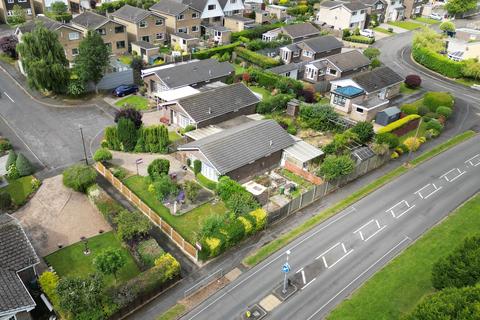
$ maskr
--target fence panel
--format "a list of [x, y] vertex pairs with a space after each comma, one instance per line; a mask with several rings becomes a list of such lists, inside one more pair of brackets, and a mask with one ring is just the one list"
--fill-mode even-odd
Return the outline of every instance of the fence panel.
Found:
[[317, 185], [315, 188], [315, 192], [314, 197], [315, 200], [319, 199], [323, 197], [325, 193], [326, 183], [322, 183], [321, 185]]
[[313, 189], [311, 189], [302, 195], [301, 199], [301, 203], [300, 207], [302, 208], [312, 203], [314, 199], [314, 194], [315, 190]]
[[299, 208], [300, 210], [301, 202], [301, 196], [295, 198], [290, 202], [289, 213], [289, 214], [298, 210]]
[[283, 207], [272, 212], [269, 212], [267, 218], [267, 224], [271, 224], [276, 222], [288, 216], [289, 212], [289, 204], [288, 204]]

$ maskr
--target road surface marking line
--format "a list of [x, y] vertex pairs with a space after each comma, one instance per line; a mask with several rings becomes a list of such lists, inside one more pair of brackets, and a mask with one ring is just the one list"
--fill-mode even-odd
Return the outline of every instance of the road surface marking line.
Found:
[[303, 267], [301, 268], [297, 271], [294, 273], [297, 273], [302, 272], [304, 268]]
[[360, 227], [355, 231], [352, 233], [356, 233], [358, 232], [365, 227], [376, 220], [373, 219], [371, 220]]
[[307, 319], [305, 320], [311, 320], [324, 308], [334, 300], [359, 279], [377, 264], [393, 251], [405, 242], [410, 240], [410, 238], [406, 237], [396, 245], [376, 261], [365, 270], [348, 284], [336, 294], [322, 306], [313, 314]]
[[428, 199], [429, 197], [437, 192], [442, 189], [442, 186], [438, 187], [434, 184], [432, 184], [434, 187], [436, 189], [429, 194], [424, 197], [424, 199]]
[[374, 233], [364, 240], [365, 242], [367, 241], [383, 230], [386, 226], [385, 224], [383, 227], [379, 227], [381, 228], [374, 232]]
[[465, 171], [462, 172], [460, 169], [457, 168], [457, 169], [460, 174], [455, 177], [448, 182], [452, 182], [454, 181], [465, 174], [467, 172]]
[[4, 93], [7, 97], [7, 98], [13, 102], [14, 104], [15, 102], [5, 91]]
[[[376, 219], [375, 220], [378, 228], [381, 228], [379, 221]], [[385, 224], [385, 226], [386, 226], [386, 225]]]
[[339, 242], [337, 243], [318, 256], [315, 260], [316, 260], [323, 256], [335, 248], [339, 245], [343, 243]]
[[301, 273], [302, 275], [302, 279], [304, 284], [306, 284], [306, 278], [304, 270], [303, 269]]
[[423, 200], [424, 198], [422, 194], [421, 195], [421, 191], [422, 191], [432, 185], [431, 183], [430, 183], [426, 185], [420, 189], [415, 192], [414, 193], [414, 194], [418, 194]]
[[327, 261], [326, 263], [326, 259], [323, 255], [322, 258], [325, 268], [328, 268]]
[[474, 165], [473, 160], [476, 159], [478, 157], [480, 157], [480, 154], [478, 154], [465, 161], [465, 163], [469, 163], [471, 165], [475, 167], [479, 165], [480, 165], [480, 158]]
[[300, 289], [303, 290], [304, 289], [316, 280], [316, 278], [313, 279], [304, 286]]
[[329, 268], [329, 269], [333, 267], [342, 260], [346, 257], [352, 252], [355, 250], [353, 249], [351, 249], [351, 250], [345, 253], [345, 255], [344, 255], [339, 259], [331, 265], [327, 267]]
[[[462, 172], [459, 168], [455, 168], [450, 170], [441, 176], [439, 177], [442, 178], [446, 178], [444, 179], [448, 182], [452, 182], [459, 178], [461, 176], [467, 172], [465, 171]], [[459, 173], [458, 175], [452, 178], [453, 179], [448, 178], [448, 174], [456, 170], [458, 174]]]
[[416, 206], [414, 205], [410, 207], [407, 209], [407, 210], [396, 216], [394, 217], [397, 219], [399, 218], [410, 211], [412, 209]]
[[452, 172], [456, 169], [458, 168], [453, 168], [455, 169], [452, 169], [445, 173], [441, 176], [440, 177], [440, 178], [444, 178], [448, 181], [446, 182], [449, 182], [449, 180], [447, 176], [448, 174]]
[[358, 232], [362, 240], [364, 240], [364, 237], [362, 232], [360, 231]]

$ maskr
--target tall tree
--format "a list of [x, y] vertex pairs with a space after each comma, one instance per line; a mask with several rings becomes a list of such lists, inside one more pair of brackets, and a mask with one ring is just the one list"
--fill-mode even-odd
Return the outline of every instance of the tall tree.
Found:
[[52, 3], [50, 9], [53, 13], [57, 14], [61, 14], [69, 12], [68, 11], [68, 7], [64, 2], [60, 1], [56, 1]]
[[75, 70], [79, 78], [80, 79], [85, 82], [93, 82], [95, 86], [95, 91], [98, 93], [97, 85], [103, 77], [109, 63], [110, 49], [105, 44], [100, 34], [92, 31], [88, 31], [87, 36], [80, 42], [79, 49], [79, 53], [75, 59]]
[[477, 7], [477, 0], [450, 0], [446, 3], [445, 8], [450, 15], [453, 15], [462, 14]]
[[17, 49], [21, 56], [22, 64], [27, 75], [29, 85], [37, 89], [52, 91], [56, 93], [61, 93], [65, 92], [69, 77], [68, 61], [65, 56], [65, 51], [58, 39], [58, 35], [54, 32], [47, 29], [43, 25], [39, 25], [31, 32], [22, 36], [22, 43], [18, 44]]
[[125, 257], [122, 254], [121, 249], [116, 249], [110, 248], [105, 250], [96, 256], [93, 262], [96, 269], [103, 274], [108, 275], [113, 275], [116, 281], [118, 271], [125, 265], [126, 261]]

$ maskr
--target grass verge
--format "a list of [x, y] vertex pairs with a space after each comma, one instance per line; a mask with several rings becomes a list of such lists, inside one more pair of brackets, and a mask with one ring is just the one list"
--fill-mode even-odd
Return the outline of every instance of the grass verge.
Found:
[[441, 22], [441, 21], [429, 18], [423, 17], [417, 17], [419, 18], [415, 18], [414, 20], [420, 22], [433, 25], [436, 24], [442, 23]]
[[182, 304], [178, 303], [172, 307], [164, 313], [159, 316], [156, 320], [173, 320], [178, 319], [178, 317], [182, 315], [186, 310], [186, 306]]
[[6, 192], [10, 194], [15, 205], [19, 206], [24, 204], [29, 196], [33, 191], [32, 182], [33, 176], [26, 176], [18, 179], [9, 181], [9, 185], [2, 189], [6, 191]]
[[390, 35], [396, 34], [393, 32], [388, 31], [388, 29], [383, 28], [379, 27], [375, 27], [373, 30], [378, 32]]
[[409, 30], [413, 30], [421, 28], [422, 26], [421, 24], [409, 21], [390, 21], [392, 22], [388, 22], [388, 24], [394, 26], [404, 29]]
[[413, 89], [409, 88], [404, 84], [406, 83], [401, 83], [400, 92], [402, 94], [406, 95], [410, 95], [415, 93], [419, 91], [421, 89], [419, 88]]
[[[409, 170], [405, 166], [400, 166], [362, 188], [356, 191], [341, 201], [317, 215], [314, 216], [289, 232], [282, 235], [268, 244], [262, 247], [252, 254], [248, 256], [243, 260], [243, 264], [250, 266], [254, 266], [281, 248], [289, 243], [302, 234], [308, 231], [328, 218], [341, 211], [382, 186]], [[414, 166], [418, 165], [427, 160], [452, 147], [474, 136], [476, 132], [470, 131], [465, 132], [456, 136], [421, 155], [409, 163]]]
[[135, 95], [130, 95], [116, 102], [115, 105], [122, 108], [126, 105], [128, 105], [140, 111], [141, 110], [148, 110], [149, 108], [148, 103], [148, 99], [144, 97]]
[[441, 258], [447, 256], [467, 237], [477, 235], [480, 228], [480, 216], [478, 212], [480, 208], [480, 194], [465, 203], [440, 224], [430, 230], [369, 280], [349, 299], [340, 304], [327, 318], [327, 320], [398, 319], [412, 310], [422, 297], [434, 291], [431, 281], [432, 265]]

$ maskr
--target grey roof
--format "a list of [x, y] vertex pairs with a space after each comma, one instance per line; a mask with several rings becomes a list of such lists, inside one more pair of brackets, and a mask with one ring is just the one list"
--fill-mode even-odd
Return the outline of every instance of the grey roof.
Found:
[[296, 43], [291, 43], [293, 44], [290, 44], [283, 47], [286, 48], [292, 51], [296, 51], [300, 50], [300, 49]]
[[297, 137], [293, 136], [295, 143], [291, 146], [285, 149], [285, 152], [289, 153], [290, 155], [304, 163], [319, 157], [325, 153], [323, 151], [313, 146]]
[[356, 11], [364, 9], [368, 8], [367, 7], [366, 5], [358, 1], [351, 1], [353, 2], [348, 2], [344, 4], [345, 7], [352, 11]]
[[324, 35], [326, 36], [322, 36], [313, 38], [300, 42], [299, 45], [304, 44], [315, 52], [317, 53], [321, 52], [325, 52], [337, 49], [341, 49], [343, 47], [343, 43], [334, 37], [330, 35]]
[[90, 11], [86, 11], [73, 18], [71, 21], [73, 24], [81, 26], [87, 29], [92, 30], [96, 29], [108, 22], [110, 19], [102, 15], [97, 14]]
[[328, 8], [332, 8], [343, 5], [343, 6], [352, 11], [362, 10], [367, 8], [367, 5], [359, 1], [336, 1], [328, 0], [330, 1], [325, 1], [321, 2], [320, 6]]
[[289, 63], [291, 64], [286, 64], [271, 68], [266, 70], [266, 71], [271, 72], [276, 74], [280, 74], [295, 70], [298, 70], [302, 68], [305, 64], [306, 63]]
[[384, 66], [385, 67], [380, 67], [368, 72], [362, 73], [352, 77], [353, 82], [354, 81], [367, 92], [372, 92], [377, 91], [392, 85], [402, 82], [404, 79], [394, 71], [388, 67]]
[[80, 32], [82, 32], [81, 31], [69, 24], [66, 24], [56, 21], [44, 16], [37, 16], [34, 20], [30, 20], [18, 27], [18, 28], [22, 33], [23, 34], [33, 31], [36, 26], [41, 24], [42, 25], [46, 28], [52, 31], [54, 31], [63, 26], [76, 30]]
[[157, 48], [159, 47], [151, 43], [144, 41], [140, 41], [142, 40], [138, 41], [132, 42], [133, 45], [136, 45], [140, 47], [141, 48], [148, 49], [152, 49]]
[[176, 33], [171, 34], [178, 37], [179, 37], [186, 40], [198, 39], [199, 38], [192, 35], [182, 32], [178, 32]]
[[364, 109], [368, 110], [375, 109], [389, 103], [389, 100], [382, 99], [376, 95], [374, 95], [374, 96], [362, 101], [358, 103], [353, 102], [355, 103], [352, 104], [360, 106]]
[[231, 30], [223, 26], [219, 25], [203, 24], [201, 25], [206, 28], [211, 30], [215, 30], [221, 32], [226, 32], [231, 31]]
[[164, 18], [157, 14], [150, 11], [146, 10], [126, 4], [122, 7], [111, 14], [113, 17], [131, 22], [136, 23], [137, 23], [143, 20], [147, 17], [153, 14], [161, 18]]
[[339, 6], [343, 4], [343, 2], [339, 1], [328, 0], [326, 1], [322, 1], [320, 4], [321, 7], [331, 8], [334, 7]]
[[209, 0], [182, 0], [181, 2], [184, 4], [188, 5], [197, 10], [201, 12], [203, 12], [203, 10], [205, 7], [208, 1]]
[[151, 5], [150, 10], [155, 11], [157, 11], [164, 14], [175, 16], [183, 12], [189, 8], [189, 6], [178, 1], [172, 0], [160, 0], [160, 1], [156, 3], [152, 6]]
[[343, 72], [352, 70], [364, 67], [370, 65], [370, 60], [360, 52], [356, 50], [346, 52], [337, 54], [326, 57], [324, 59], [329, 61], [337, 67]]
[[39, 263], [39, 260], [35, 252], [22, 228], [18, 222], [8, 214], [0, 214], [0, 308], [0, 315], [9, 310], [25, 308], [35, 306], [35, 303], [20, 279], [17, 274], [18, 271]]
[[161, 69], [154, 72], [167, 86], [171, 89], [194, 84], [230, 75], [234, 72], [233, 66], [227, 62], [219, 62], [214, 59], [202, 60], [181, 64], [168, 68]]
[[244, 17], [240, 15], [234, 15], [230, 16], [225, 16], [225, 19], [230, 19], [240, 21], [247, 23], [254, 23], [255, 21], [255, 20], [250, 18]]
[[374, 5], [379, 2], [383, 2], [381, 3], [386, 4], [386, 1], [384, 0], [362, 0], [362, 1], [365, 5], [370, 6]]
[[387, 108], [382, 111], [380, 111], [384, 113], [388, 116], [393, 116], [401, 113], [401, 110], [397, 107], [394, 106]]
[[311, 36], [316, 34], [320, 34], [320, 31], [310, 23], [301, 23], [299, 24], [294, 24], [288, 25], [281, 27], [283, 33], [287, 34], [288, 35], [292, 38], [294, 39], [298, 38]]
[[312, 63], [308, 63], [310, 64], [316, 67], [316, 68], [320, 70], [324, 69], [327, 65], [327, 62], [324, 60], [318, 60], [314, 61], [310, 62]]
[[214, 134], [202, 139], [180, 146], [178, 150], [200, 150], [220, 174], [225, 174], [269, 155], [273, 153], [284, 149], [294, 144], [294, 140], [275, 120], [262, 120], [247, 122], [236, 127]]
[[178, 103], [192, 119], [197, 123], [210, 119], [254, 105], [260, 101], [258, 97], [247, 87], [242, 83], [238, 83], [227, 86], [220, 87], [187, 97], [178, 100]]

